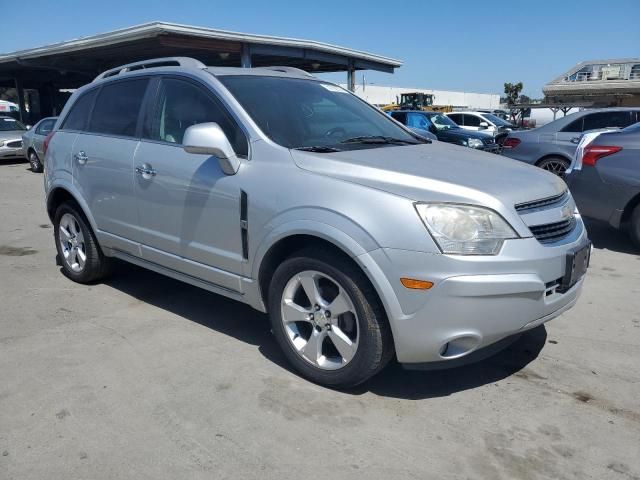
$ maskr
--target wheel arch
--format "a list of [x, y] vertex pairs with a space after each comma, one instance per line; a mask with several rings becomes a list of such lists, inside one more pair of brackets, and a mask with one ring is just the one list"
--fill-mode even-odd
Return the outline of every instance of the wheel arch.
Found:
[[93, 232], [97, 232], [96, 225], [87, 204], [82, 199], [82, 197], [75, 192], [73, 188], [68, 185], [61, 185], [53, 186], [47, 195], [46, 204], [47, 212], [50, 220], [53, 222], [57, 208], [63, 203], [69, 201], [74, 202], [88, 221]]
[[625, 224], [629, 222], [634, 211], [636, 207], [640, 206], [640, 193], [638, 193], [628, 202], [623, 211], [621, 218], [620, 217], [621, 224]]
[[539, 167], [541, 163], [545, 160], [552, 158], [560, 158], [567, 161], [571, 164], [572, 159], [570, 157], [563, 153], [557, 152], [559, 153], [552, 153], [546, 154], [535, 162], [535, 166]]

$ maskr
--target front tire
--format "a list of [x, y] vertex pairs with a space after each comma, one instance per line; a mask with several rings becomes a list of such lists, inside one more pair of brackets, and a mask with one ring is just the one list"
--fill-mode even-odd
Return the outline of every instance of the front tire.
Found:
[[43, 165], [40, 160], [37, 154], [33, 151], [32, 150], [29, 154], [28, 158], [32, 172], [37, 173], [42, 173], [43, 171]]
[[570, 163], [567, 159], [559, 157], [549, 157], [539, 162], [537, 166], [542, 169], [550, 172], [564, 179], [566, 176], [566, 171], [569, 167]]
[[94, 234], [85, 217], [75, 203], [65, 202], [57, 208], [54, 220], [54, 236], [57, 250], [65, 275], [76, 282], [85, 284], [94, 282], [107, 276], [111, 269], [111, 261], [101, 251]]
[[393, 342], [385, 312], [375, 291], [360, 269], [349, 259], [329, 250], [315, 248], [303, 250], [283, 262], [275, 271], [269, 288], [269, 310], [273, 333], [288, 360], [303, 376], [316, 383], [332, 387], [351, 387], [366, 381], [382, 369], [393, 355]]

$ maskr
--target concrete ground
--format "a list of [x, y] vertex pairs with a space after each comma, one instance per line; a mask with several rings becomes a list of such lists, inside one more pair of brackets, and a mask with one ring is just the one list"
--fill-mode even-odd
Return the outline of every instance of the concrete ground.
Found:
[[401, 479], [640, 479], [640, 257], [621, 234], [598, 225], [589, 226], [596, 247], [583, 296], [574, 310], [525, 335], [505, 351], [479, 364], [441, 372], [407, 372], [393, 364], [369, 383], [351, 392], [332, 391], [309, 383], [289, 370], [270, 333], [266, 317], [240, 304], [133, 266], [120, 265], [111, 280], [92, 286], [76, 285], [62, 275], [54, 263], [55, 251], [51, 225], [42, 206], [42, 175], [30, 173], [24, 163], [0, 164], [0, 479], [254, 479], [376, 478]]

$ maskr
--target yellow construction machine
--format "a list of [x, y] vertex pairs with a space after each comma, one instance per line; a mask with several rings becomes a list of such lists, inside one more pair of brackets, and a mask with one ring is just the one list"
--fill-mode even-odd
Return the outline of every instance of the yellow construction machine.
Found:
[[396, 102], [382, 107], [381, 108], [384, 112], [395, 110], [421, 110], [426, 111], [449, 112], [453, 111], [453, 107], [449, 105], [433, 105], [433, 94], [431, 94], [420, 92], [410, 92], [408, 93], [401, 93], [399, 100], [396, 96]]

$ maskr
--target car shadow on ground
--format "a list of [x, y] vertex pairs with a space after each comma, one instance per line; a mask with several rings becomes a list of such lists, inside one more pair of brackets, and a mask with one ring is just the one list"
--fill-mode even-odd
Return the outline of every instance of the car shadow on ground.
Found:
[[[257, 346], [262, 355], [279, 366], [297, 375], [289, 365], [271, 333], [268, 317], [246, 305], [133, 265], [117, 262], [114, 274], [103, 283], [139, 300], [246, 343]], [[493, 356], [474, 364], [444, 370], [428, 371], [407, 371], [394, 361], [375, 377], [361, 386], [342, 392], [353, 395], [360, 395], [369, 392], [382, 396], [407, 399], [421, 399], [446, 396], [458, 392], [499, 381], [521, 370], [538, 356], [546, 341], [546, 330], [541, 326], [522, 335], [508, 347]]]
[[625, 232], [615, 229], [604, 222], [587, 218], [583, 218], [589, 237], [593, 244], [594, 248], [599, 249], [605, 249], [621, 253], [640, 255], [640, 249], [635, 247]]

